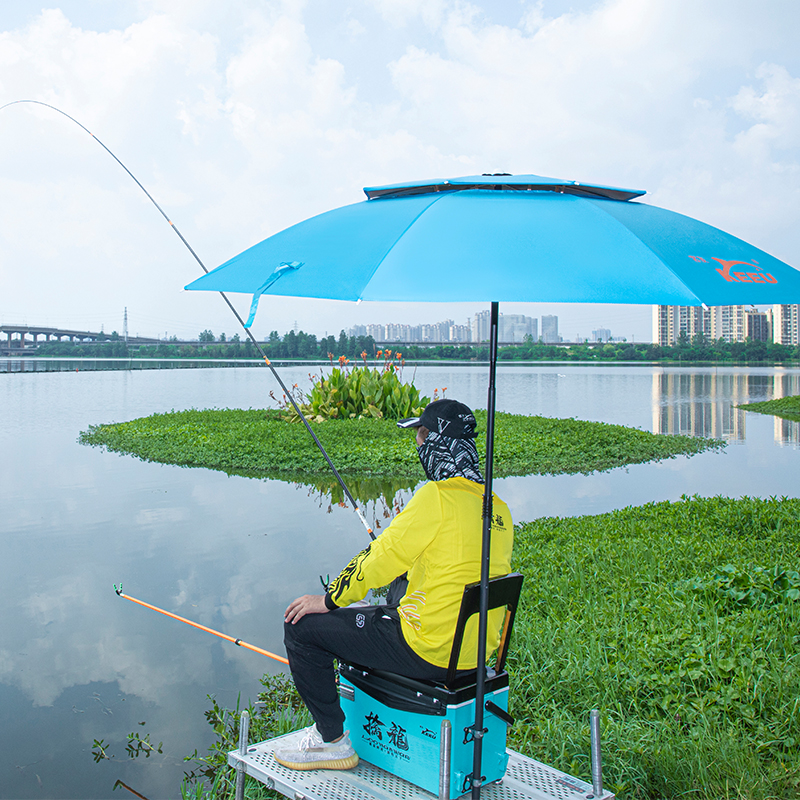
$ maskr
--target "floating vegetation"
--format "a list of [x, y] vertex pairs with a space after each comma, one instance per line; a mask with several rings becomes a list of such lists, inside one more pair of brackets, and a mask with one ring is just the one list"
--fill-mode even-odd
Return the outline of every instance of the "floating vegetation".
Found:
[[[313, 476], [330, 473], [327, 464], [303, 426], [286, 422], [279, 410], [211, 410], [174, 411], [115, 424], [94, 425], [79, 435], [80, 443], [102, 446], [114, 452], [134, 455], [144, 460], [183, 466], [212, 468], [234, 474], [308, 482]], [[539, 474], [587, 473], [724, 448], [722, 440], [655, 434], [637, 429], [604, 423], [500, 413], [496, 417], [494, 474], [499, 477]], [[313, 427], [341, 475], [359, 479], [371, 476], [424, 480], [412, 435], [386, 420], [360, 417], [352, 420], [328, 420]], [[485, 429], [486, 411], [477, 411], [478, 427]], [[482, 457], [485, 443], [479, 435], [476, 442]]]
[[752, 411], [758, 413], [772, 415], [792, 421], [796, 421], [800, 422], [800, 395], [796, 395], [772, 400], [743, 404], [738, 407], [748, 411]]
[[718, 498], [647, 504], [596, 516], [542, 519], [517, 528], [514, 568], [526, 575], [508, 666], [512, 678], [511, 713], [519, 720], [510, 733], [510, 746], [574, 775], [589, 777], [588, 709], [602, 709], [604, 773], [608, 789], [629, 800], [664, 798], [795, 798], [800, 796], [800, 657], [800, 499]]

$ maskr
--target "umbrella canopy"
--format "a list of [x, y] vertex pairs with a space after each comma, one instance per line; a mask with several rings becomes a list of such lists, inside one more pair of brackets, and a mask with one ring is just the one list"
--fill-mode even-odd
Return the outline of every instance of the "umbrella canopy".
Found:
[[256, 300], [262, 293], [346, 300], [441, 301], [503, 301], [715, 305], [800, 303], [800, 272], [748, 243], [694, 219], [633, 200], [645, 192], [570, 182], [530, 175], [504, 176], [493, 175], [365, 188], [368, 200], [318, 215], [284, 230], [248, 249], [185, 288], [248, 293]]

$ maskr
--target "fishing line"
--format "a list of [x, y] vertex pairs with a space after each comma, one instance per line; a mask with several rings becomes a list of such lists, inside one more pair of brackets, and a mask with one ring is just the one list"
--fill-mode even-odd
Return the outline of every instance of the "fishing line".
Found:
[[[314, 441], [323, 456], [350, 503], [372, 540], [376, 538], [374, 533], [338, 471], [289, 390], [286, 386], [273, 365], [225, 293], [221, 291], [219, 293], [257, 350], [266, 365], [270, 370]], [[81, 123], [62, 110], [45, 102], [34, 100], [16, 100], [0, 106], [0, 111], [16, 104], [35, 104], [54, 110], [73, 122], [94, 139], [119, 165], [139, 187], [158, 210], [180, 239], [206, 274], [210, 272], [174, 223], [143, 185], [126, 166], [109, 148]]]
[[118, 588], [114, 584], [114, 589], [117, 595], [123, 598], [167, 616], [178, 621], [182, 622], [240, 646], [284, 664], [289, 665], [288, 659], [248, 643], [238, 638], [233, 637], [192, 621], [148, 603], [123, 593], [122, 590], [122, 583]]

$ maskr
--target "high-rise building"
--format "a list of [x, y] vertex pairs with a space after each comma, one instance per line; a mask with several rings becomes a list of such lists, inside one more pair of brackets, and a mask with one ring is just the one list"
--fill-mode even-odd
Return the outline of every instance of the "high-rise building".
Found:
[[542, 327], [542, 340], [546, 343], [557, 343], [561, 341], [558, 332], [558, 317], [555, 315], [543, 315], [541, 319]]
[[472, 334], [472, 342], [482, 342], [489, 341], [490, 336], [491, 316], [489, 309], [475, 314], [471, 322]]
[[449, 341], [456, 343], [467, 343], [471, 341], [471, 325], [465, 325], [451, 324], [449, 331]]
[[[716, 306], [709, 308], [686, 306], [653, 306], [653, 342], [663, 346], [674, 344], [683, 332], [690, 340], [697, 334], [701, 333], [714, 340], [721, 339], [727, 342], [742, 342], [748, 339], [768, 341], [772, 332], [776, 338], [779, 334], [771, 323], [770, 316], [781, 315], [776, 309], [797, 309], [799, 306], [775, 306], [772, 312], [761, 312], [754, 307], [747, 309], [742, 305], [736, 306]], [[791, 312], [786, 312], [780, 319], [790, 320]], [[788, 331], [791, 327], [791, 321], [783, 325]], [[795, 327], [797, 331], [797, 312], [794, 311]]]
[[711, 310], [700, 306], [675, 306], [659, 305], [653, 307], [653, 343], [663, 346], [669, 346], [675, 343], [683, 332], [690, 340], [697, 334], [711, 335]]
[[385, 326], [377, 324], [368, 324], [366, 327], [366, 335], [372, 337], [376, 341], [384, 341], [386, 338], [386, 330]]
[[611, 333], [610, 329], [598, 328], [592, 332], [592, 338], [594, 342], [609, 342], [611, 339]]
[[729, 343], [746, 341], [747, 335], [747, 329], [745, 315], [745, 308], [742, 304], [737, 306], [715, 306], [711, 308], [711, 324], [710, 337], [715, 340], [721, 339]]
[[498, 330], [499, 341], [505, 343], [520, 343], [524, 341], [526, 336], [530, 336], [535, 342], [538, 337], [538, 320], [524, 315], [507, 315], [501, 314], [499, 318], [499, 332]]
[[746, 338], [755, 341], [769, 341], [771, 338], [771, 329], [770, 318], [772, 315], [765, 312], [761, 312], [754, 308], [745, 311]]
[[[538, 337], [538, 320], [525, 315], [507, 314], [500, 314], [498, 321], [498, 341], [505, 343], [520, 343], [524, 341], [526, 336], [530, 336], [535, 342]], [[472, 337], [472, 342], [482, 342], [489, 341], [491, 320], [490, 311], [486, 310], [476, 313], [471, 321]]]
[[772, 338], [775, 343], [787, 345], [796, 345], [800, 344], [800, 305], [796, 304], [789, 305], [774, 305], [772, 309]]

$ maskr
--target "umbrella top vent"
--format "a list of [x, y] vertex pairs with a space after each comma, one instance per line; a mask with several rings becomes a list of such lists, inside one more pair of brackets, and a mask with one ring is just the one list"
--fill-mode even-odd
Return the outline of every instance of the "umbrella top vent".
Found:
[[365, 187], [364, 192], [370, 200], [414, 195], [462, 191], [472, 189], [500, 191], [524, 191], [550, 192], [625, 201], [644, 195], [645, 191], [604, 186], [533, 175], [513, 175], [505, 173], [496, 173], [447, 179], [435, 179], [373, 187]]

